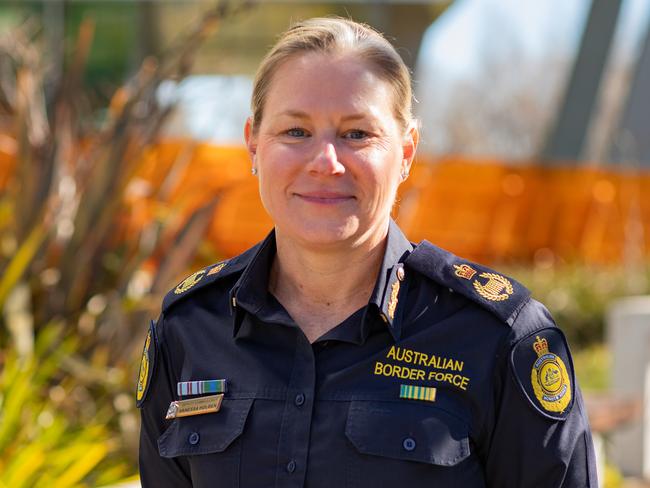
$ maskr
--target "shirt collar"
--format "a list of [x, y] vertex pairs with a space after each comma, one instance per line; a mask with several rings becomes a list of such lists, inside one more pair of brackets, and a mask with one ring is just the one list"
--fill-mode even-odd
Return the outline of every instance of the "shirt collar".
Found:
[[238, 315], [237, 310], [243, 309], [255, 315], [266, 302], [267, 298], [269, 276], [270, 270], [276, 251], [275, 230], [272, 230], [263, 241], [240, 277], [231, 290], [230, 294], [231, 298], [231, 305], [234, 310], [234, 316]]
[[[377, 280], [367, 307], [361, 318], [359, 334], [349, 338], [351, 342], [362, 344], [367, 338], [377, 317], [384, 322], [389, 329], [395, 340], [399, 340], [401, 329], [401, 307], [397, 306], [401, 297], [406, 297], [406, 284], [403, 262], [413, 248], [411, 244], [394, 221], [390, 219], [385, 250]], [[234, 336], [238, 334], [244, 311], [254, 314], [258, 313], [267, 302], [269, 273], [276, 251], [275, 230], [267, 236], [231, 291], [231, 302], [234, 318]]]
[[378, 316], [388, 327], [395, 340], [399, 339], [401, 331], [401, 307], [397, 307], [400, 297], [406, 297], [405, 269], [402, 263], [414, 248], [394, 221], [390, 218], [386, 247], [379, 274], [361, 325], [363, 343], [371, 330], [372, 315]]

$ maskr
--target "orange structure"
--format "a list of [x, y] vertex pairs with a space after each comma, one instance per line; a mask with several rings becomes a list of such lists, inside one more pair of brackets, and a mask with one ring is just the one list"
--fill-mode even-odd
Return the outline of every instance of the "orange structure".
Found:
[[414, 182], [404, 192], [402, 208], [397, 219], [412, 240], [426, 239], [466, 257], [484, 262], [503, 261], [530, 261], [537, 258], [552, 258], [562, 261], [594, 263], [619, 263], [629, 259], [650, 258], [650, 198], [643, 196], [650, 194], [650, 173], [614, 171], [597, 168], [562, 167], [550, 168], [532, 164], [509, 164], [499, 161], [448, 157], [434, 162], [419, 161], [413, 176]]
[[[511, 164], [498, 160], [482, 160], [448, 156], [437, 160], [420, 157], [406, 183], [402, 186], [395, 210], [396, 219], [410, 239], [416, 242], [425, 239], [469, 259], [484, 262], [530, 262], [537, 259], [604, 264], [647, 259], [650, 253], [650, 173], [638, 171], [616, 171], [599, 168], [570, 166], [550, 168], [533, 164]], [[148, 149], [125, 195], [127, 232], [136, 230], [161, 213], [172, 214], [181, 219], [189, 218], [193, 211], [211, 203], [214, 209], [206, 237], [220, 254], [227, 257], [241, 252], [263, 238], [273, 225], [262, 206], [257, 193], [257, 180], [250, 173], [250, 158], [243, 147], [219, 147], [189, 141], [166, 141]], [[0, 147], [0, 188], [5, 185], [14, 162]]]

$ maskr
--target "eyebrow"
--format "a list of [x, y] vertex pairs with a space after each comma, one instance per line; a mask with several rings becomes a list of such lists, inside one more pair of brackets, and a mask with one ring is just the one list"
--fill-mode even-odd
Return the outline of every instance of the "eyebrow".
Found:
[[[287, 110], [278, 114], [282, 116], [287, 116], [302, 119], [310, 119], [309, 115], [305, 112], [297, 110]], [[361, 120], [367, 118], [366, 114], [360, 113], [355, 113], [342, 117], [341, 121], [350, 121]]]

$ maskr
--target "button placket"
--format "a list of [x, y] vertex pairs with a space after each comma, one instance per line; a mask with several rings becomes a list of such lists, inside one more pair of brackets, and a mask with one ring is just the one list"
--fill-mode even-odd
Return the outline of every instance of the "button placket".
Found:
[[304, 485], [310, 440], [311, 423], [313, 414], [313, 399], [315, 388], [316, 375], [315, 368], [315, 358], [312, 346], [301, 332], [297, 331], [301, 336], [297, 339], [292, 373], [288, 386], [288, 393], [281, 425], [279, 448], [278, 454], [280, 459], [285, 459], [284, 463], [278, 464], [276, 477], [278, 486], [299, 488]]

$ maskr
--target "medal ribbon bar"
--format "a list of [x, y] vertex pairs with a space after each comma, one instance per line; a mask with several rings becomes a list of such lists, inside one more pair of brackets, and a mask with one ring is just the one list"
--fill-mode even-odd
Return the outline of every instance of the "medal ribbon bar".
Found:
[[177, 383], [177, 392], [178, 396], [196, 395], [210, 393], [223, 393], [227, 392], [226, 379], [218, 379], [216, 380], [190, 381]]

